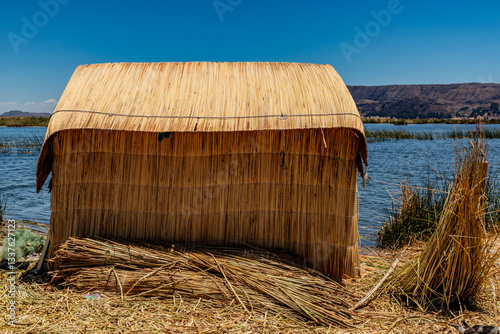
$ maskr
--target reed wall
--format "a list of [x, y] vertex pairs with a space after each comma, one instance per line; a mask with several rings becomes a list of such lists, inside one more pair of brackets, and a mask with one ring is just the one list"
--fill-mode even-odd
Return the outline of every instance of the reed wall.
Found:
[[71, 236], [94, 236], [163, 241], [174, 243], [203, 243], [234, 244], [244, 242], [264, 247], [289, 249], [299, 254], [307, 265], [334, 276], [354, 275], [354, 268], [358, 266], [356, 194], [356, 162], [365, 145], [363, 134], [351, 128], [219, 132], [185, 132], [163, 133], [83, 129], [64, 130], [53, 134], [48, 141], [44, 161], [51, 161], [52, 184], [51, 246], [49, 256], [53, 254], [54, 248]]

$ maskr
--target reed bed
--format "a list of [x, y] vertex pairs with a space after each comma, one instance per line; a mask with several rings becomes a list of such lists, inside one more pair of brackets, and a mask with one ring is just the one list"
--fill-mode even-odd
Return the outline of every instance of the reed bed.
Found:
[[[421, 132], [412, 132], [405, 130], [366, 130], [365, 135], [368, 141], [379, 141], [389, 139], [402, 140], [406, 139], [427, 140], [448, 139], [473, 138], [475, 135], [475, 131], [463, 130], [459, 130], [455, 129], [455, 130], [443, 133]], [[489, 129], [483, 128], [481, 131], [483, 137], [487, 139], [496, 139], [500, 138], [500, 130], [496, 129]]]
[[42, 147], [44, 141], [43, 137], [35, 134], [29, 135], [23, 135], [19, 137], [15, 138], [4, 138], [0, 137], [0, 153], [9, 153], [13, 151], [19, 153], [31, 153], [34, 151], [40, 151]]
[[404, 130], [379, 130], [375, 131], [369, 130], [365, 130], [365, 135], [368, 140], [376, 140], [393, 139], [400, 140], [407, 139], [430, 140], [437, 139], [439, 138], [436, 134], [421, 132], [411, 132]]
[[487, 142], [479, 134], [468, 141], [468, 147], [464, 146], [460, 152], [456, 148], [455, 157], [455, 177], [450, 189], [435, 231], [427, 243], [421, 254], [394, 275], [390, 283], [395, 294], [415, 304], [422, 310], [433, 309], [449, 310], [464, 305], [473, 305], [483, 285], [490, 277], [493, 268], [500, 255], [498, 249], [494, 249], [495, 240], [491, 241], [488, 237], [485, 225], [485, 212], [487, 204], [485, 192], [488, 164], [486, 160], [487, 150]]
[[32, 135], [24, 135], [18, 138], [13, 140], [13, 146], [16, 147], [33, 148], [39, 150], [41, 149], [43, 144], [44, 138], [41, 136], [34, 134], [30, 134]]
[[98, 240], [86, 238], [70, 238], [57, 251], [53, 260], [58, 268], [54, 273], [54, 281], [64, 280], [63, 284], [83, 291], [88, 290], [117, 293], [121, 298], [144, 296], [170, 298], [174, 293], [186, 297], [239, 303], [249, 315], [268, 312], [275, 315], [279, 314], [299, 322], [304, 318], [319, 324], [347, 327], [352, 326], [353, 312], [349, 311], [351, 295], [339, 284], [317, 272], [309, 269], [302, 268], [292, 261], [292, 257], [283, 253], [273, 253], [255, 248], [205, 248], [199, 247], [187, 249], [179, 248], [173, 245], [167, 248], [157, 246], [155, 247], [105, 240]]
[[11, 147], [10, 143], [6, 138], [0, 137], [0, 153], [9, 153], [11, 151]]
[[49, 122], [50, 118], [51, 117], [0, 117], [0, 126], [15, 127], [41, 126], [47, 126]]
[[450, 138], [456, 139], [465, 138], [473, 138], [477, 136], [477, 132], [479, 131], [482, 138], [489, 139], [496, 139], [500, 138], [500, 130], [498, 129], [492, 129], [483, 128], [479, 129], [474, 130], [476, 131], [464, 130], [460, 130], [456, 129], [447, 133], [447, 137]]

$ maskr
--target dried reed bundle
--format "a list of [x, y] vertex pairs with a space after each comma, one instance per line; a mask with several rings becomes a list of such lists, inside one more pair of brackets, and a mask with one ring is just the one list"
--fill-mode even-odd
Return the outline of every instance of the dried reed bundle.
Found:
[[235, 300], [249, 313], [256, 312], [269, 312], [283, 315], [301, 322], [301, 316], [320, 324], [328, 325], [351, 326], [353, 313], [348, 310], [351, 305], [344, 297], [350, 296], [339, 284], [315, 271], [300, 268], [292, 262], [291, 258], [284, 255], [277, 256], [260, 249], [222, 248], [203, 249], [199, 247], [187, 249], [147, 247], [104, 240], [70, 238], [57, 251], [54, 260], [58, 265], [58, 270], [54, 272], [54, 280], [65, 279], [64, 284], [83, 290], [97, 290], [119, 293], [122, 298], [141, 295], [159, 297], [174, 294], [197, 298], [211, 299], [230, 302]]
[[485, 209], [487, 204], [485, 200], [485, 186], [488, 164], [485, 159], [487, 152], [487, 142], [481, 138], [480, 130], [470, 141], [468, 147], [463, 146], [460, 153], [455, 149], [455, 178], [451, 186], [436, 230], [430, 238], [421, 254], [414, 260], [401, 269], [392, 279], [391, 284], [396, 293], [409, 299], [414, 302], [422, 309], [436, 309], [449, 310], [452, 306], [463, 303], [470, 304], [474, 302], [482, 285], [488, 278], [491, 270], [499, 255], [498, 250], [494, 251], [492, 242], [487, 237], [485, 226]]

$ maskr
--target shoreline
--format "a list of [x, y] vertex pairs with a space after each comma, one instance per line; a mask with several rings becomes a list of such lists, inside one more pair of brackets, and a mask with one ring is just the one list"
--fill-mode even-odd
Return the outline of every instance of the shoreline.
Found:
[[0, 117], [0, 127], [47, 127], [48, 123], [49, 123], [50, 117]]

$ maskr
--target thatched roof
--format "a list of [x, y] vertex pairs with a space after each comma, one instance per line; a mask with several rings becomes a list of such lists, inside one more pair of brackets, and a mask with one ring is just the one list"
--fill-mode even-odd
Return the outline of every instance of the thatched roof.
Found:
[[366, 163], [366, 150], [364, 138], [363, 124], [351, 95], [340, 77], [330, 65], [287, 63], [225, 63], [190, 62], [186, 63], [111, 63], [78, 66], [62, 95], [49, 123], [37, 173], [37, 185], [40, 189], [48, 174], [46, 157], [51, 136], [58, 131], [77, 129], [93, 129], [156, 132], [199, 132], [277, 130], [311, 128], [351, 128], [361, 136], [361, 152]]

